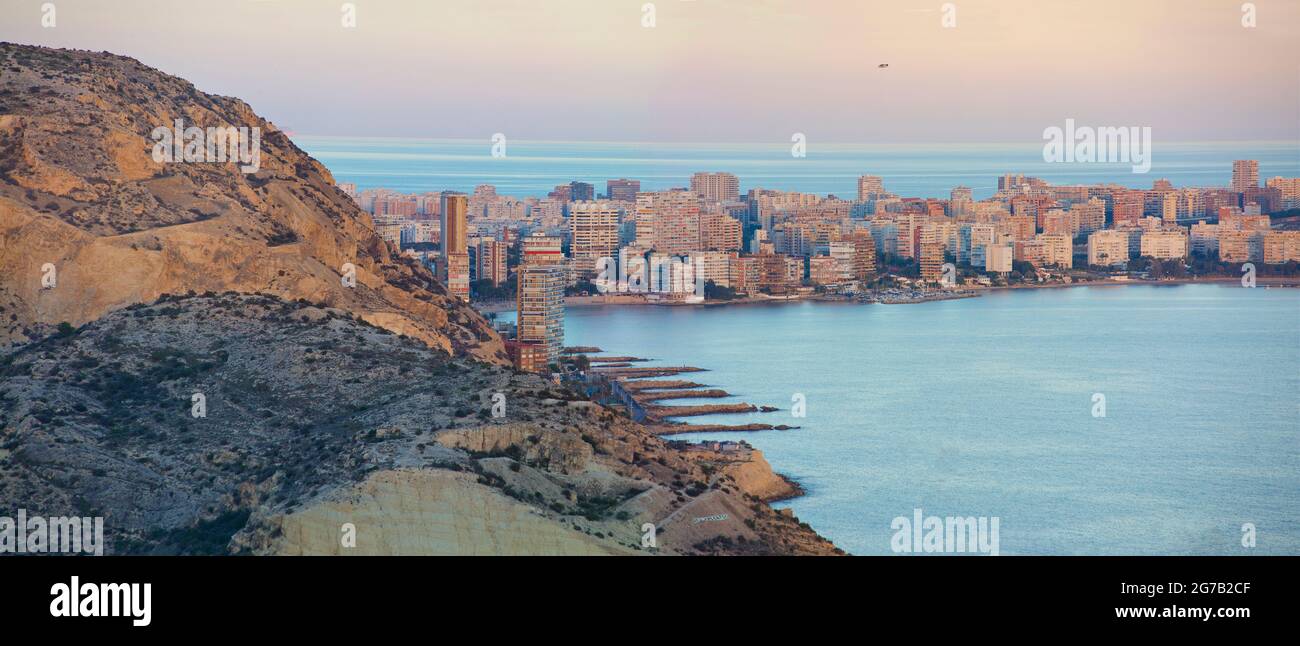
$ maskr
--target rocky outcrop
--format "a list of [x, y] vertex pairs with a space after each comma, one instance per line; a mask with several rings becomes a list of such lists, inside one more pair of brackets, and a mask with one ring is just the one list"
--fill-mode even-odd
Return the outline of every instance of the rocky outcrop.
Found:
[[[374, 324], [448, 352], [504, 364], [506, 359], [500, 339], [474, 310], [450, 297], [424, 266], [400, 256], [375, 233], [370, 218], [336, 187], [329, 172], [240, 100], [205, 94], [188, 83], [121, 56], [5, 44], [0, 44], [0, 277], [0, 347], [41, 337], [62, 321], [80, 325], [128, 304], [151, 302], [162, 294], [233, 291], [270, 294], [345, 309]], [[257, 172], [243, 173], [235, 162], [155, 162], [153, 129], [172, 127], [178, 119], [187, 126], [260, 128], [260, 157]], [[355, 287], [343, 284], [347, 264], [355, 267]]]
[[722, 473], [733, 478], [740, 489], [746, 493], [765, 501], [773, 501], [791, 498], [802, 494], [801, 488], [790, 480], [774, 472], [770, 465], [765, 459], [761, 451], [751, 450], [745, 459], [729, 464]]
[[[761, 457], [678, 450], [639, 425], [540, 377], [446, 354], [366, 322], [345, 310], [234, 292], [162, 299], [120, 309], [77, 329], [69, 327], [0, 357], [0, 501], [45, 515], [103, 516], [109, 553], [394, 554], [618, 554], [829, 554], [834, 546], [761, 502], [775, 484]], [[355, 528], [355, 548], [340, 542], [345, 525]], [[727, 522], [697, 522], [696, 518], [727, 513]]]
[[337, 497], [281, 517], [275, 527], [278, 536], [267, 541], [268, 552], [283, 555], [517, 555], [566, 556], [635, 554], [632, 548], [613, 545], [546, 518], [529, 505], [504, 497], [491, 488], [476, 483], [471, 475], [446, 471], [398, 471], [375, 472], [363, 483], [341, 491]]

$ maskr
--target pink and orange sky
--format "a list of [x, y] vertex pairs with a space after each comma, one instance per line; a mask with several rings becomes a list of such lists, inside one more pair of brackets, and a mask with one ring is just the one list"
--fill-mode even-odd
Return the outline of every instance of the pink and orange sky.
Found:
[[238, 96], [281, 126], [302, 134], [485, 138], [498, 131], [520, 139], [645, 141], [787, 141], [795, 131], [822, 142], [863, 143], [1039, 141], [1044, 128], [1071, 118], [1088, 125], [1149, 125], [1161, 140], [1300, 140], [1300, 1], [1257, 0], [1255, 28], [1243, 28], [1240, 0], [955, 0], [956, 27], [942, 27], [941, 0], [657, 0], [654, 28], [643, 27], [643, 0], [355, 0], [357, 27], [345, 29], [335, 0], [55, 0], [57, 27], [41, 27], [43, 0], [0, 0], [0, 40], [121, 53], [191, 81], [206, 92]]

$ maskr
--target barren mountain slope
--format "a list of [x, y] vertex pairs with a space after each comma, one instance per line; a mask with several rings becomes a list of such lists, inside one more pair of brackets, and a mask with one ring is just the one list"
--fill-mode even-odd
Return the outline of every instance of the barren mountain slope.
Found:
[[[239, 99], [204, 94], [188, 83], [121, 56], [0, 43], [0, 348], [43, 336], [59, 322], [84, 323], [127, 304], [152, 301], [161, 294], [228, 290], [274, 294], [345, 309], [381, 327], [412, 336], [443, 350], [505, 364], [502, 342], [478, 314], [448, 296], [426, 268], [395, 253], [373, 230], [371, 219], [335, 186], [330, 173]], [[179, 118], [184, 126], [260, 128], [260, 169], [246, 174], [233, 162], [154, 162], [154, 128], [172, 128]], [[356, 266], [356, 287], [341, 284], [345, 262]], [[42, 282], [52, 273], [54, 287]]]
[[[758, 453], [739, 455], [677, 450], [636, 423], [531, 374], [447, 355], [354, 318], [349, 312], [265, 296], [228, 293], [164, 298], [155, 304], [129, 306], [82, 327], [63, 331], [0, 357], [0, 501], [34, 515], [103, 516], [110, 553], [465, 554], [596, 554], [641, 552], [647, 524], [653, 524], [656, 554], [829, 554], [834, 546], [759, 499], [788, 493]], [[356, 547], [343, 546], [345, 526], [355, 528]], [[496, 400], [505, 403], [500, 417], [491, 414]]]

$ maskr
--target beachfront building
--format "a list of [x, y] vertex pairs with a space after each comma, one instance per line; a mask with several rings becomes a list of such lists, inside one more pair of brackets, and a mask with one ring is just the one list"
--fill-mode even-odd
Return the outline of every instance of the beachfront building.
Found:
[[1218, 239], [1220, 228], [1219, 224], [1211, 224], [1203, 222], [1198, 222], [1191, 225], [1190, 230], [1189, 245], [1192, 252], [1205, 256], [1210, 256], [1218, 253], [1219, 248]]
[[1247, 231], [1230, 230], [1224, 231], [1220, 230], [1218, 237], [1218, 251], [1220, 260], [1224, 262], [1247, 262], [1251, 260], [1249, 239], [1250, 235]]
[[619, 229], [622, 210], [611, 201], [573, 202], [570, 206], [569, 224], [570, 236], [570, 254], [578, 277], [589, 278], [595, 275], [599, 258], [614, 258], [619, 246]]
[[827, 244], [828, 256], [835, 260], [835, 268], [837, 275], [837, 282], [847, 282], [853, 280], [856, 257], [856, 244], [852, 239], [832, 241]]
[[974, 214], [974, 207], [973, 192], [971, 188], [963, 186], [957, 186], [950, 190], [950, 198], [948, 208], [948, 214], [950, 217], [962, 219]]
[[711, 281], [718, 286], [725, 287], [730, 286], [730, 266], [732, 258], [737, 254], [733, 252], [711, 251], [695, 251], [688, 254], [688, 261], [693, 266], [696, 277], [706, 283]]
[[1048, 264], [1047, 257], [1048, 250], [1046, 244], [1039, 240], [1035, 239], [1033, 240], [1016, 240], [1013, 244], [1013, 256], [1014, 260], [1030, 263], [1036, 267], [1042, 267]]
[[670, 191], [637, 194], [636, 211], [636, 245], [670, 255], [683, 255], [703, 248], [700, 232], [700, 200], [693, 192], [676, 190]]
[[1013, 240], [1029, 240], [1033, 238], [1036, 232], [1036, 218], [1032, 215], [1021, 214], [1011, 216], [1006, 220], [1010, 228], [1010, 233], [1013, 237]]
[[1181, 228], [1173, 228], [1143, 232], [1140, 241], [1140, 255], [1162, 260], [1186, 257], [1188, 250], [1188, 238], [1186, 232]]
[[1300, 231], [1269, 231], [1262, 236], [1262, 259], [1265, 264], [1281, 264], [1292, 261], [1300, 261]]
[[1073, 268], [1073, 247], [1072, 236], [1068, 233], [1044, 233], [1037, 236], [1035, 240], [1043, 244], [1043, 259], [1045, 264], [1052, 265], [1062, 268]]
[[874, 279], [876, 270], [876, 259], [877, 249], [870, 230], [865, 228], [859, 228], [854, 231], [853, 242], [854, 247], [853, 266], [853, 276], [856, 280], [866, 283]]
[[992, 224], [963, 224], [957, 230], [957, 245], [956, 256], [958, 263], [980, 266], [973, 261], [973, 253], [976, 248], [988, 246], [994, 242], [995, 228]]
[[1233, 263], [1259, 261], [1263, 261], [1263, 239], [1265, 232], [1257, 230], [1222, 230], [1222, 224], [1219, 234], [1219, 257], [1221, 261]]
[[730, 258], [728, 265], [728, 279], [729, 287], [738, 293], [751, 294], [756, 293], [759, 289], [759, 264], [756, 256], [741, 256], [735, 255]]
[[1104, 267], [1126, 265], [1129, 259], [1129, 233], [1121, 230], [1101, 230], [1089, 233], [1087, 245], [1088, 265], [1093, 266]]
[[517, 298], [517, 342], [539, 344], [544, 350], [546, 365], [558, 363], [564, 336], [564, 292], [566, 281], [564, 268], [553, 265], [521, 266], [518, 275]]
[[936, 242], [926, 242], [920, 243], [919, 256], [919, 271], [921, 282], [929, 284], [936, 284], [940, 282], [942, 275], [942, 267], [944, 259], [942, 247]]
[[809, 281], [815, 285], [834, 285], [842, 282], [838, 264], [834, 258], [827, 256], [819, 256], [809, 259]]
[[1002, 244], [994, 244], [982, 249], [985, 259], [985, 271], [992, 273], [1008, 273], [1012, 270], [1013, 264], [1013, 257], [1014, 251], [1012, 245]]

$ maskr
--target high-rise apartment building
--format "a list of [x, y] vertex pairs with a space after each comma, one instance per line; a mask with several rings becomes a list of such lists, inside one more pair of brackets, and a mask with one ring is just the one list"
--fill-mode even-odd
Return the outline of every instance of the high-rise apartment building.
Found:
[[477, 269], [477, 276], [479, 280], [489, 280], [493, 286], [497, 286], [506, 281], [508, 277], [507, 268], [507, 248], [505, 243], [494, 239], [484, 239], [479, 242], [476, 255]]
[[445, 256], [442, 260], [442, 270], [444, 281], [450, 295], [463, 300], [469, 300], [470, 257], [468, 253], [453, 253]]
[[566, 279], [563, 268], [556, 266], [521, 266], [518, 273], [517, 300], [517, 342], [524, 344], [534, 344], [542, 348], [547, 365], [558, 364], [564, 337], [564, 294]]
[[438, 265], [442, 279], [451, 295], [465, 300], [469, 299], [469, 261], [467, 245], [468, 237], [468, 196], [461, 193], [443, 193], [440, 207], [441, 257]]
[[1280, 209], [1289, 209], [1300, 208], [1300, 178], [1285, 178], [1281, 176], [1268, 179], [1266, 183], [1268, 188], [1276, 189], [1279, 193], [1281, 202]]
[[606, 193], [609, 200], [628, 202], [635, 202], [636, 196], [640, 191], [641, 181], [621, 178], [615, 179], [607, 180], [607, 189]]
[[829, 242], [827, 246], [828, 256], [834, 260], [837, 277], [836, 283], [846, 282], [854, 279], [856, 259], [856, 244], [852, 239]]
[[1186, 257], [1188, 249], [1188, 238], [1185, 230], [1180, 227], [1175, 228], [1146, 231], [1141, 234], [1140, 249], [1140, 255], [1162, 260]]
[[694, 192], [676, 190], [672, 191], [637, 194], [637, 215], [636, 244], [641, 247], [655, 250], [666, 255], [684, 255], [691, 251], [702, 250], [700, 219], [700, 201]]
[[740, 251], [742, 243], [742, 226], [738, 219], [722, 214], [703, 214], [701, 218], [701, 245], [704, 250], [725, 251]]
[[1250, 232], [1233, 230], [1220, 230], [1218, 234], [1218, 249], [1219, 259], [1224, 262], [1246, 262], [1251, 260], [1250, 254], [1249, 241]]
[[1041, 215], [1042, 225], [1042, 232], [1045, 234], [1060, 234], [1072, 237], [1075, 233], [1073, 226], [1073, 217], [1066, 211], [1059, 209], [1052, 209]]
[[874, 279], [876, 270], [876, 257], [877, 251], [875, 242], [869, 229], [865, 228], [859, 228], [854, 231], [853, 239], [854, 249], [853, 274], [854, 278], [865, 283]]
[[619, 242], [619, 229], [622, 210], [610, 201], [575, 202], [571, 205], [569, 218], [570, 240], [570, 255], [574, 262], [575, 270], [579, 276], [588, 277], [595, 274], [599, 258], [616, 258]]
[[1088, 260], [1089, 265], [1102, 267], [1127, 264], [1129, 257], [1129, 232], [1111, 229], [1095, 231], [1088, 236], [1087, 248]]
[[942, 247], [936, 242], [926, 241], [919, 244], [919, 271], [921, 281], [925, 283], [939, 283], [942, 276], [942, 267], [944, 258]]
[[1120, 190], [1113, 195], [1112, 210], [1112, 221], [1114, 227], [1133, 226], [1144, 216], [1145, 198], [1143, 191], [1133, 190]]
[[565, 260], [562, 249], [562, 237], [547, 235], [541, 232], [537, 232], [521, 238], [521, 266], [559, 266], [564, 264]]
[[885, 193], [883, 183], [883, 179], [879, 176], [862, 175], [858, 179], [858, 184], [857, 197], [858, 201], [867, 201]]
[[1073, 236], [1068, 233], [1044, 233], [1036, 236], [1036, 240], [1043, 244], [1043, 259], [1045, 264], [1052, 265], [1062, 268], [1073, 268], [1073, 247], [1072, 240]]
[[1007, 219], [1012, 235], [1015, 240], [1025, 240], [1032, 239], [1036, 232], [1036, 216], [1025, 214], [1011, 216]]
[[570, 201], [578, 202], [581, 201], [591, 201], [595, 199], [595, 188], [593, 184], [578, 181], [574, 181], [569, 184], [569, 192], [568, 197]]
[[1281, 264], [1292, 261], [1300, 261], [1300, 231], [1270, 231], [1264, 233], [1262, 239], [1262, 261], [1267, 264]]
[[1210, 224], [1203, 221], [1192, 224], [1190, 228], [1189, 246], [1192, 253], [1208, 256], [1218, 253], [1218, 238], [1221, 224]]
[[466, 253], [468, 235], [467, 230], [468, 196], [462, 193], [446, 193], [441, 197], [440, 212], [440, 228], [442, 243], [442, 252], [443, 256], [454, 253], [458, 254]]
[[739, 198], [739, 186], [738, 179], [734, 174], [723, 172], [699, 172], [692, 175], [690, 182], [690, 190], [707, 202], [736, 202]]
[[1258, 160], [1234, 160], [1232, 168], [1231, 190], [1238, 192], [1243, 192], [1250, 189], [1259, 187]]
[[948, 216], [960, 218], [973, 214], [974, 210], [973, 192], [971, 188], [963, 186], [958, 186], [951, 189], [948, 212]]
[[689, 256], [689, 261], [693, 268], [694, 276], [699, 283], [706, 284], [711, 281], [718, 286], [728, 287], [730, 277], [729, 268], [731, 259], [738, 254], [732, 252], [712, 251], [692, 252]]
[[985, 268], [986, 272], [1003, 273], [1008, 273], [1012, 270], [1013, 264], [1013, 257], [1014, 251], [1012, 246], [1004, 244], [994, 244], [989, 246], [984, 250], [986, 259]]
[[[982, 268], [983, 264], [975, 263], [974, 258], [976, 251], [993, 244], [996, 228], [990, 224], [964, 224], [959, 227], [957, 233], [958, 240], [956, 256], [958, 262]], [[984, 258], [983, 251], [979, 251], [979, 257]]]

